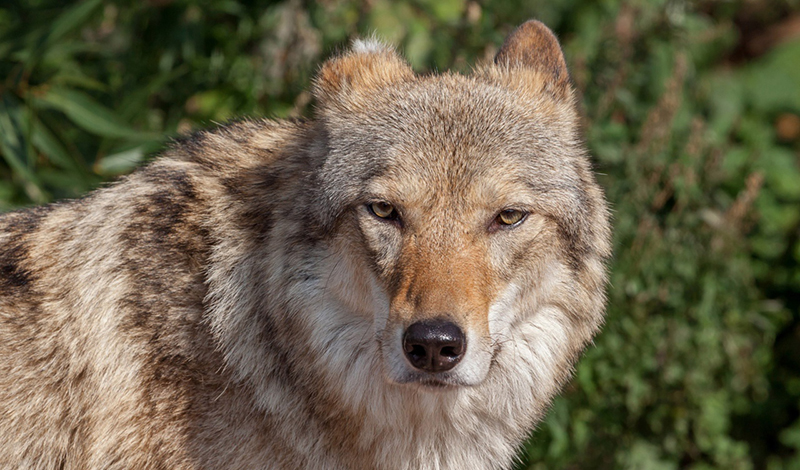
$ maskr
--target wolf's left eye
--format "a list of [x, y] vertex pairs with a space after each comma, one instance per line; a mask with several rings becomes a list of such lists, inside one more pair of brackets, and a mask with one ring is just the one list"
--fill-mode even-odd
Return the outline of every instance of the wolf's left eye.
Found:
[[391, 220], [395, 220], [398, 218], [398, 214], [396, 210], [393, 205], [383, 201], [379, 201], [368, 204], [368, 208], [371, 213], [377, 217], [384, 219]]
[[495, 220], [498, 225], [502, 227], [508, 227], [513, 226], [518, 224], [526, 217], [527, 213], [520, 210], [514, 209], [507, 209], [500, 212], [497, 216]]

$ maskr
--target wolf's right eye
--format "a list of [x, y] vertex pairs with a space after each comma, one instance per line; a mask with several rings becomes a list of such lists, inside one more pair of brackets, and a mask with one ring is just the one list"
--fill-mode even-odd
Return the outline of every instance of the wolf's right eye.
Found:
[[379, 201], [368, 204], [368, 208], [371, 213], [377, 217], [382, 219], [391, 220], [396, 220], [398, 216], [397, 212], [393, 205], [383, 201]]

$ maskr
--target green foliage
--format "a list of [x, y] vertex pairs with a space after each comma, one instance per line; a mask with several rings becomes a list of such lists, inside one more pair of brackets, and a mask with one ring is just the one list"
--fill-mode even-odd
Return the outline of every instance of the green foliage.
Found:
[[484, 1], [448, 0], [273, 2], [162, 0], [112, 2], [33, 0], [0, 6], [0, 210], [83, 194], [112, 176], [130, 171], [164, 145], [164, 139], [237, 116], [295, 116], [311, 113], [307, 88], [315, 66], [354, 36], [375, 33], [400, 46], [417, 70], [467, 69], [476, 62], [489, 59], [509, 30], [529, 17], [541, 18], [559, 33], [585, 108], [587, 139], [614, 210], [615, 251], [607, 326], [577, 368], [576, 377], [521, 453], [519, 468], [743, 469], [800, 470], [800, 65], [800, 40], [790, 27], [800, 13], [798, 0], [703, 1], [661, 0]]

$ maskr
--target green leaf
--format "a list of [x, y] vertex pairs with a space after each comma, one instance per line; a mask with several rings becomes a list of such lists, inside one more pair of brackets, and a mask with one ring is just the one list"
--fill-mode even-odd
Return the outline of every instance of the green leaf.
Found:
[[433, 40], [430, 33], [430, 28], [418, 23], [411, 23], [410, 30], [404, 52], [408, 60], [415, 69], [422, 69], [426, 63], [433, 47]]
[[748, 86], [753, 106], [759, 109], [769, 111], [790, 108], [800, 112], [800, 89], [797, 85], [800, 81], [800, 40], [795, 40], [778, 46], [761, 60], [751, 65], [746, 69], [745, 82]]
[[98, 7], [102, 4], [102, 0], [86, 0], [70, 8], [60, 15], [50, 26], [47, 38], [47, 43], [51, 44], [59, 40], [65, 35], [71, 31], [81, 27], [85, 24], [88, 18], [94, 11]]
[[59, 167], [73, 171], [73, 172], [86, 173], [84, 166], [67, 151], [55, 135], [39, 120], [33, 119], [32, 124], [32, 129], [31, 140], [34, 147], [47, 157], [50, 162]]
[[71, 121], [88, 132], [106, 137], [130, 139], [135, 140], [154, 140], [159, 137], [154, 134], [136, 131], [121, 122], [113, 112], [93, 99], [87, 94], [74, 90], [53, 88], [41, 97], [35, 98], [35, 102], [46, 107], [52, 107], [65, 113]]
[[14, 197], [15, 191], [14, 185], [5, 181], [0, 180], [0, 212], [1, 212], [13, 209], [15, 207], [9, 203]]
[[765, 175], [765, 180], [767, 187], [780, 197], [800, 201], [800, 169], [798, 160], [795, 153], [784, 148], [778, 147], [770, 147], [760, 158], [756, 160], [756, 167], [764, 171]]
[[466, 6], [466, 2], [463, 0], [426, 0], [420, 3], [427, 4], [435, 17], [445, 23], [456, 23], [461, 17]]
[[32, 29], [24, 29], [26, 47], [17, 51], [17, 58], [25, 63], [26, 70], [33, 70], [39, 61], [47, 52], [51, 52], [54, 47], [62, 46], [62, 41], [67, 34], [85, 25], [89, 17], [97, 7], [102, 4], [102, 0], [86, 0], [68, 8], [49, 24], [44, 24], [40, 21], [39, 26]]
[[144, 159], [145, 156], [151, 148], [145, 145], [141, 145], [131, 148], [125, 149], [113, 154], [104, 157], [100, 159], [95, 163], [94, 168], [95, 172], [101, 175], [112, 176], [128, 173], [138, 166]]
[[26, 137], [27, 131], [30, 127], [16, 100], [6, 93], [2, 100], [3, 106], [0, 110], [0, 152], [10, 168], [22, 178], [25, 191], [32, 200], [39, 203], [47, 201], [47, 197], [33, 171], [31, 165], [33, 158], [30, 151], [30, 146]]
[[376, 34], [381, 38], [393, 44], [397, 44], [401, 42], [408, 33], [408, 24], [414, 20], [414, 13], [407, 3], [395, 3], [384, 0], [376, 0], [370, 13], [370, 23]]

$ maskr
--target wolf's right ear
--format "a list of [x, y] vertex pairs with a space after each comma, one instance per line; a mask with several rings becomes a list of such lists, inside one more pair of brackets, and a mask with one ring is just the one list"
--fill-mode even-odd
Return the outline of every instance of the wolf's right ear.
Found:
[[376, 40], [356, 40], [351, 50], [340, 56], [330, 59], [323, 64], [314, 82], [313, 95], [323, 108], [332, 105], [339, 105], [347, 108], [358, 103], [360, 97], [368, 96], [371, 92], [389, 85], [413, 79], [414, 73], [408, 64], [390, 47]]

